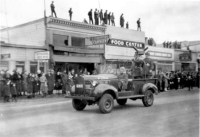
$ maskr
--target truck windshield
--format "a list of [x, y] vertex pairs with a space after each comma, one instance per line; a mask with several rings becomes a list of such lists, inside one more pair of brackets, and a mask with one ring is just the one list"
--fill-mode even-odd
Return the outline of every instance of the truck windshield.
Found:
[[108, 61], [104, 67], [103, 68], [101, 72], [101, 74], [113, 74], [118, 75], [119, 73], [120, 66], [121, 67], [125, 67], [126, 71], [126, 73], [131, 74], [131, 70], [132, 62], [130, 61]]

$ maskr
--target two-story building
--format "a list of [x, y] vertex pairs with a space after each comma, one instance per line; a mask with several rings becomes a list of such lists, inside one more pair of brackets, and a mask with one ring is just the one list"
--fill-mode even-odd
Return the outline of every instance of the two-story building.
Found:
[[[27, 72], [36, 73], [37, 69], [42, 69], [45, 73], [48, 68], [53, 66], [56, 72], [57, 71], [69, 70], [73, 68], [77, 71], [86, 68], [91, 73], [95, 68], [99, 68], [99, 71], [105, 70], [107, 64], [110, 64], [110, 61], [119, 60], [125, 60], [132, 59], [134, 55], [135, 51], [132, 47], [134, 46], [138, 48], [144, 48], [145, 38], [144, 32], [137, 31], [128, 29], [110, 26], [108, 25], [104, 26], [100, 26], [83, 23], [56, 18], [48, 17], [46, 21], [46, 26], [44, 19], [41, 19], [20, 25], [13, 27], [8, 28], [1, 30], [1, 37], [6, 38], [5, 43], [1, 45], [1, 68], [5, 68], [5, 66], [10, 70], [17, 68], [22, 70], [26, 70]], [[88, 39], [92, 37], [100, 36], [104, 36], [109, 35], [109, 41], [100, 44], [96, 43], [89, 42], [91, 44], [88, 44]], [[45, 60], [38, 60], [38, 57], [35, 57], [37, 53], [43, 51], [49, 51], [49, 59], [45, 58]], [[18, 67], [18, 64], [23, 64], [21, 68]], [[8, 58], [4, 57], [8, 54], [11, 56]]]

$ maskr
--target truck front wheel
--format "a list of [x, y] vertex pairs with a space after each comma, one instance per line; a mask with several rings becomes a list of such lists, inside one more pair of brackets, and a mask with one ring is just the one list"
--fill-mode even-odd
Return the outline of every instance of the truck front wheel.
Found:
[[142, 99], [143, 105], [146, 107], [152, 106], [154, 101], [154, 96], [151, 90], [147, 90], [144, 95], [145, 95]]
[[99, 101], [99, 108], [102, 113], [110, 113], [112, 110], [114, 106], [114, 101], [113, 97], [109, 94], [104, 94]]
[[117, 103], [120, 105], [125, 105], [127, 101], [127, 99], [120, 99], [116, 101], [118, 102]]
[[85, 101], [77, 99], [73, 99], [72, 101], [72, 105], [75, 110], [79, 111], [83, 110], [86, 106], [87, 105]]

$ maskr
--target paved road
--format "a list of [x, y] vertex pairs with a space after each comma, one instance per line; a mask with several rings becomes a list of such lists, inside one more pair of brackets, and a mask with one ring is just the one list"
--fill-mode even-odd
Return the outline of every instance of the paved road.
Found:
[[49, 98], [45, 99], [23, 100], [16, 103], [0, 103], [0, 137], [65, 137], [78, 136], [85, 137], [89, 136], [92, 137], [96, 136], [121, 137], [199, 137], [199, 90], [196, 88], [191, 91], [185, 89], [174, 91], [163, 92], [156, 96], [155, 97], [154, 105], [151, 107], [143, 107], [141, 100], [133, 101], [130, 100], [126, 106], [120, 106], [115, 102], [114, 110], [109, 114], [101, 114], [97, 106], [98, 105], [86, 107], [85, 111], [78, 112], [73, 109], [71, 105], [71, 100], [62, 98]]

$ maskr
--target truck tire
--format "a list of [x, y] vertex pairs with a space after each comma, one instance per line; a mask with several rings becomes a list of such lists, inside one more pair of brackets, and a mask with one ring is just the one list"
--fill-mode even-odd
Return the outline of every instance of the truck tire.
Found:
[[114, 101], [113, 97], [109, 94], [105, 94], [100, 98], [99, 103], [99, 108], [102, 113], [110, 113], [112, 110], [114, 106]]
[[127, 101], [127, 99], [118, 99], [117, 102], [119, 105], [125, 105]]
[[86, 102], [78, 99], [73, 99], [72, 101], [72, 105], [75, 110], [79, 111], [83, 110], [86, 106], [87, 105]]
[[149, 107], [153, 105], [154, 100], [154, 96], [152, 91], [151, 90], [147, 90], [144, 94], [144, 97], [142, 99], [143, 104], [145, 107]]

